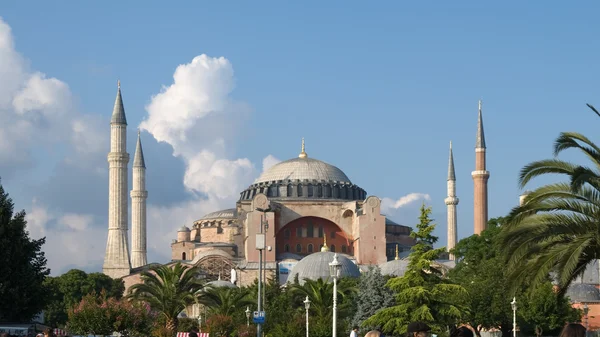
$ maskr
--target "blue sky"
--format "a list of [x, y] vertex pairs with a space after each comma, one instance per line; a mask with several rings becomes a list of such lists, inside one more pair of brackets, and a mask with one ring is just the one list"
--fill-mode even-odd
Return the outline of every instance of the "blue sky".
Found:
[[[107, 199], [106, 164], [108, 121], [114, 101], [117, 79], [121, 79], [129, 129], [129, 153], [133, 153], [136, 127], [149, 116], [154, 96], [172, 85], [175, 70], [203, 53], [210, 59], [223, 57], [226, 64], [193, 89], [212, 93], [209, 83], [223, 83], [227, 103], [223, 114], [200, 116], [186, 132], [195, 136], [185, 142], [174, 138], [158, 144], [154, 129], [142, 132], [148, 170], [149, 202], [152, 206], [149, 241], [153, 235], [165, 237], [149, 243], [150, 260], [166, 261], [170, 256], [169, 241], [183, 223], [215, 207], [233, 205], [236, 194], [219, 195], [198, 170], [192, 182], [183, 179], [196, 153], [207, 150], [215, 157], [236, 163], [234, 184], [243, 184], [260, 174], [263, 159], [269, 155], [282, 160], [295, 157], [305, 136], [308, 155], [338, 166], [356, 183], [372, 195], [395, 200], [412, 193], [429, 194], [442, 245], [445, 241], [445, 204], [448, 144], [452, 139], [457, 176], [459, 237], [472, 235], [474, 150], [478, 99], [482, 98], [488, 156], [490, 217], [502, 216], [518, 202], [517, 174], [524, 163], [552, 156], [552, 142], [560, 131], [579, 131], [593, 138], [600, 121], [584, 104], [600, 104], [597, 98], [598, 50], [597, 2], [584, 1], [568, 5], [563, 2], [485, 2], [435, 3], [383, 1], [372, 3], [354, 1], [242, 2], [179, 2], [177, 6], [156, 2], [76, 2], [64, 3], [4, 1], [0, 4], [0, 18], [10, 28], [15, 50], [22, 58], [25, 78], [39, 71], [68, 85], [68, 99], [55, 100], [57, 106], [68, 105], [72, 118], [80, 118], [90, 131], [81, 134], [94, 144], [94, 151], [77, 151], [77, 142], [59, 124], [50, 129], [61, 137], [38, 133], [26, 142], [11, 138], [20, 150], [31, 154], [22, 160], [0, 154], [0, 177], [19, 207], [28, 210], [39, 235], [48, 235], [52, 273], [75, 267], [98, 271], [104, 254]], [[409, 226], [417, 222], [419, 201], [389, 212], [393, 219]], [[89, 236], [89, 253], [77, 259], [60, 255], [70, 251], [70, 241]], [[0, 120], [15, 122], [20, 108], [0, 106]], [[6, 63], [0, 55], [0, 77], [9, 78]], [[157, 114], [176, 114], [176, 108], [165, 112], [155, 105]], [[49, 90], [39, 97], [63, 92]], [[205, 200], [204, 206], [187, 207]], [[174, 158], [173, 148], [182, 150]]]

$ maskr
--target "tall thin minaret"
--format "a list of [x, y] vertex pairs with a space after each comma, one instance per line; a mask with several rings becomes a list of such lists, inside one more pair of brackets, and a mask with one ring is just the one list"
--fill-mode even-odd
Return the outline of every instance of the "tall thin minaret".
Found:
[[472, 176], [474, 183], [474, 234], [478, 235], [487, 228], [488, 214], [488, 191], [487, 184], [490, 174], [486, 169], [486, 148], [483, 123], [482, 114], [482, 103], [480, 99], [479, 104], [477, 133], [475, 151], [476, 155], [475, 166], [475, 171], [472, 172]]
[[[452, 147], [452, 142], [450, 142], [447, 185], [447, 197], [444, 202], [447, 206], [447, 250], [450, 251], [455, 247], [457, 240], [457, 207], [459, 200], [456, 196], [456, 181]], [[450, 254], [449, 259], [454, 261], [454, 255]]]
[[148, 195], [145, 184], [145, 170], [146, 170], [142, 146], [140, 136], [140, 132], [138, 129], [138, 135], [136, 148], [133, 163], [133, 186], [130, 194], [132, 203], [132, 239], [131, 264], [133, 269], [147, 264], [147, 251], [146, 244], [147, 240], [146, 231], [146, 200]]
[[127, 168], [129, 160], [129, 155], [126, 150], [126, 133], [127, 123], [121, 95], [120, 82], [118, 82], [118, 89], [110, 125], [111, 132], [110, 147], [110, 153], [108, 154], [109, 170], [109, 204], [108, 235], [105, 258], [103, 268], [103, 273], [113, 278], [119, 278], [129, 274], [131, 268], [128, 244], [128, 198], [127, 194], [128, 184], [128, 172]]

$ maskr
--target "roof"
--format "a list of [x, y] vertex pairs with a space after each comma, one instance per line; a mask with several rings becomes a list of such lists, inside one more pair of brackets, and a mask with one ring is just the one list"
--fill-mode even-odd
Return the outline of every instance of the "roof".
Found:
[[126, 117], [120, 88], [120, 82], [118, 82], [118, 89], [116, 98], [115, 102], [111, 119], [111, 124], [122, 124], [127, 125]]
[[449, 157], [448, 172], [448, 176], [447, 180], [456, 180], [455, 173], [454, 162], [453, 157], [452, 142], [450, 142]]
[[[311, 254], [305, 257], [294, 266], [288, 277], [288, 281], [292, 282], [297, 275], [300, 283], [304, 283], [305, 278], [313, 280], [322, 279], [326, 280], [330, 278], [329, 263], [333, 261], [334, 256], [337, 253], [326, 251]], [[339, 254], [338, 252], [337, 256], [341, 266], [341, 270], [340, 277], [360, 277], [360, 271], [357, 265], [350, 260], [345, 254]]]
[[572, 283], [567, 289], [566, 294], [570, 299], [572, 303], [585, 303], [600, 302], [600, 292], [594, 285], [585, 283]]
[[254, 183], [268, 182], [273, 181], [302, 180], [352, 183], [342, 170], [332, 165], [316, 159], [305, 157], [300, 157], [281, 162], [273, 166], [261, 174], [261, 175]]
[[194, 256], [192, 263], [195, 263], [199, 261], [204, 258], [211, 256], [217, 256], [232, 259], [232, 256], [226, 252], [220, 249], [211, 249], [204, 251], [200, 252]]
[[379, 266], [381, 270], [381, 274], [383, 275], [400, 277], [404, 276], [408, 266], [409, 261], [404, 259], [400, 259], [396, 260], [392, 260], [384, 263]]
[[217, 280], [206, 283], [206, 286], [214, 288], [237, 288], [237, 286], [231, 282], [219, 279]]
[[479, 149], [484, 149], [486, 148], [484, 131], [482, 113], [481, 104], [481, 100], [479, 101], [478, 122], [477, 133], [476, 144], [476, 148]]
[[183, 226], [180, 228], [179, 228], [178, 232], [190, 232], [190, 229], [186, 226], [185, 225]]
[[136, 147], [135, 154], [134, 153], [133, 167], [141, 167], [146, 168], [145, 163], [142, 146], [140, 136], [140, 132], [138, 129], [138, 135]]
[[213, 212], [207, 214], [200, 218], [199, 220], [220, 219], [236, 219], [237, 217], [237, 209], [235, 208], [228, 208], [230, 209], [226, 209]]

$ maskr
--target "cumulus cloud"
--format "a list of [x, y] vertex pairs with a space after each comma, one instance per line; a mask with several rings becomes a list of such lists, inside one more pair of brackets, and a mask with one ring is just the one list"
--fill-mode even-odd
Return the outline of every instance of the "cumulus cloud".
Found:
[[429, 201], [431, 199], [429, 194], [421, 193], [411, 193], [403, 196], [396, 200], [389, 198], [383, 198], [381, 204], [382, 212], [391, 212], [412, 204], [417, 201], [421, 200], [425, 200]]
[[268, 156], [264, 158], [262, 162], [263, 172], [282, 161], [272, 155], [269, 154]]

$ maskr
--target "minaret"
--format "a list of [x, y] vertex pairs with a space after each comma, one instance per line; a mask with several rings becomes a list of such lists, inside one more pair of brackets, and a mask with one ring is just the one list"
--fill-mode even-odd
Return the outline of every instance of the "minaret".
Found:
[[145, 184], [145, 173], [146, 169], [140, 135], [139, 129], [136, 148], [133, 163], [133, 185], [130, 193], [132, 204], [132, 238], [131, 243], [132, 247], [131, 254], [131, 265], [133, 269], [147, 264], [147, 253], [146, 244], [147, 240], [146, 231], [146, 200], [148, 195]]
[[[447, 197], [444, 202], [447, 206], [447, 250], [450, 251], [455, 247], [457, 240], [457, 207], [459, 200], [456, 196], [456, 181], [452, 147], [452, 142], [450, 142], [447, 185]], [[449, 259], [454, 261], [454, 255], [450, 254]]]
[[475, 171], [472, 172], [472, 176], [474, 183], [474, 233], [478, 235], [487, 228], [488, 214], [488, 191], [487, 184], [490, 174], [486, 169], [486, 148], [482, 115], [482, 103], [480, 99], [479, 104], [477, 133], [475, 151], [476, 155], [475, 166]]
[[126, 151], [126, 133], [127, 123], [121, 95], [120, 82], [118, 82], [118, 89], [115, 103], [110, 125], [111, 132], [110, 147], [110, 153], [108, 154], [109, 170], [109, 202], [108, 235], [105, 258], [103, 268], [103, 273], [113, 278], [119, 278], [128, 275], [131, 269], [128, 245], [128, 200], [127, 196], [128, 180], [128, 173], [127, 168], [129, 160], [129, 155]]

